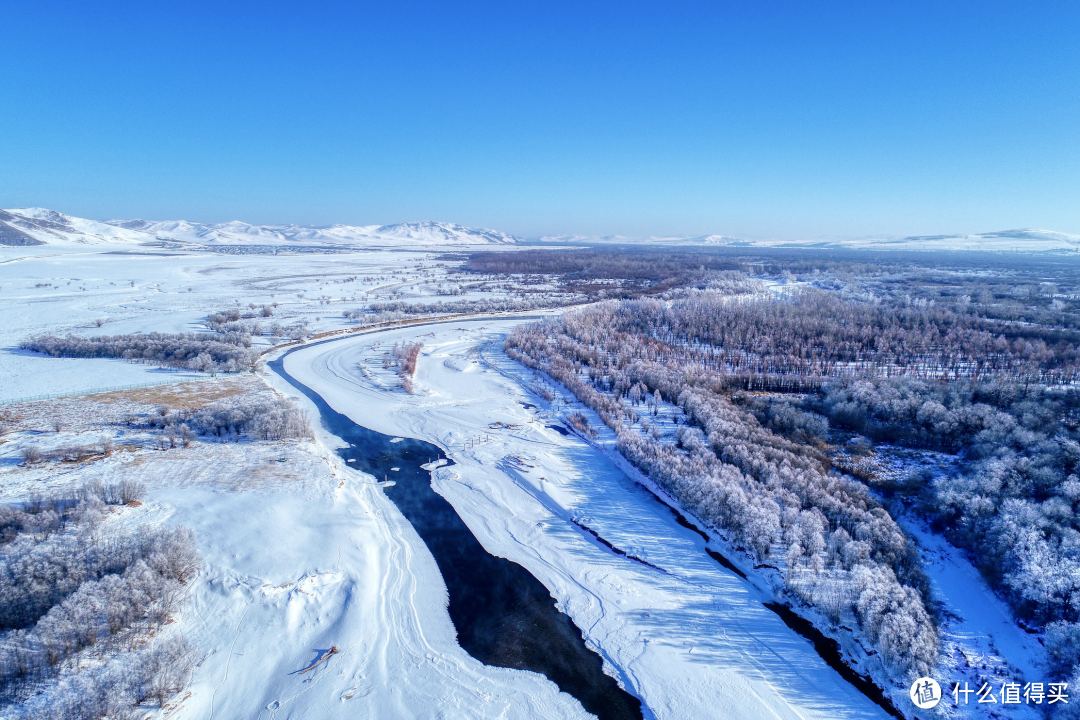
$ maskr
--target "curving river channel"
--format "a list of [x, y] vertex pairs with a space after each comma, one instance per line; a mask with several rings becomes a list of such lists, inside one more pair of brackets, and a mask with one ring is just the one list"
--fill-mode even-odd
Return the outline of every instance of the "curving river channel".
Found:
[[448, 610], [462, 648], [483, 664], [540, 672], [601, 720], [642, 720], [641, 702], [603, 672], [601, 657], [585, 645], [581, 632], [566, 614], [560, 612], [547, 588], [518, 563], [488, 553], [449, 503], [432, 489], [430, 473], [420, 466], [443, 456], [439, 447], [416, 439], [399, 440], [363, 427], [331, 408], [320, 395], [291, 377], [285, 370], [283, 360], [291, 351], [267, 365], [311, 400], [318, 409], [325, 429], [350, 444], [337, 452], [353, 466], [378, 478], [393, 480], [384, 491], [418, 533], [436, 561], [449, 593]]

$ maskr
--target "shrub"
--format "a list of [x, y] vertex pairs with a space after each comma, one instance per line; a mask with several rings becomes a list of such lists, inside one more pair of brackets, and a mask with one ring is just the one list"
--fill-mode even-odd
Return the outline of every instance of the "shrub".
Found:
[[591, 427], [585, 415], [581, 413], [570, 414], [566, 419], [569, 423], [581, 433], [591, 438], [597, 438], [598, 434], [595, 429]]
[[404, 378], [411, 377], [415, 374], [417, 360], [420, 352], [423, 346], [422, 342], [413, 343], [395, 344], [392, 353], [399, 365], [398, 373]]
[[289, 400], [279, 399], [274, 401], [251, 403], [227, 407], [207, 407], [194, 414], [189, 421], [190, 429], [203, 435], [212, 434], [217, 435], [245, 433], [262, 440], [278, 440], [311, 437], [313, 433], [306, 413]]
[[77, 498], [83, 501], [96, 500], [106, 505], [122, 505], [141, 500], [145, 493], [145, 486], [140, 482], [126, 478], [116, 482], [107, 482], [97, 479], [84, 482], [77, 492]]
[[21, 455], [23, 462], [29, 465], [38, 462], [43, 459], [43, 454], [37, 446], [31, 445], [27, 445], [21, 449]]
[[92, 665], [84, 669], [64, 669], [59, 677], [42, 683], [35, 688], [35, 694], [25, 701], [6, 708], [5, 716], [18, 720], [97, 720], [102, 717], [111, 720], [140, 720], [147, 715], [147, 710], [138, 706], [149, 699], [160, 705], [188, 684], [195, 666], [196, 654], [183, 637], [153, 638], [137, 649], [119, 653], [107, 663]]

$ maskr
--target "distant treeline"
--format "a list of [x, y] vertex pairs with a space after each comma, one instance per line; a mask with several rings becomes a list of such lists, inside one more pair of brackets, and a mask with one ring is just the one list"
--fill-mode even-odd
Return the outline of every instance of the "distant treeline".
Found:
[[460, 271], [477, 274], [534, 276], [536, 282], [556, 282], [562, 291], [593, 296], [603, 291], [604, 297], [627, 298], [660, 293], [680, 287], [704, 287], [721, 272], [744, 270], [744, 263], [736, 258], [689, 249], [668, 249], [663, 251], [639, 248], [633, 251], [620, 249], [602, 249], [555, 251], [549, 249], [520, 251], [512, 253], [490, 252], [474, 252], [463, 265]]
[[966, 377], [975, 379], [1004, 378], [1026, 381], [1069, 382], [1077, 377], [1080, 332], [998, 321], [964, 315], [939, 305], [903, 305], [846, 300], [821, 290], [803, 289], [779, 298], [755, 297], [734, 299], [724, 292], [703, 292], [671, 301], [645, 300], [603, 304], [590, 314], [567, 316], [567, 331], [593, 348], [587, 358], [595, 373], [603, 365], [590, 333], [603, 332], [604, 351], [617, 353], [620, 358], [688, 363], [728, 376], [730, 385], [753, 389], [797, 390], [818, 388], [824, 378], [909, 376], [940, 379]]
[[680, 248], [661, 250], [649, 248], [643, 250], [599, 249], [556, 251], [549, 249], [526, 250], [511, 253], [499, 252], [476, 252], [469, 257], [463, 268], [471, 272], [494, 274], [533, 274], [566, 276], [575, 275], [583, 278], [598, 279], [610, 278], [663, 280], [681, 276], [689, 272], [742, 270], [742, 263], [737, 259], [712, 253]]
[[706, 278], [724, 272], [796, 281], [841, 294], [848, 299], [942, 305], [964, 315], [1021, 323], [1080, 329], [1080, 267], [1073, 257], [1053, 255], [842, 250], [815, 251], [781, 248], [714, 247], [645, 248], [608, 247], [591, 249], [535, 250], [510, 253], [477, 252], [469, 255], [458, 272], [493, 276], [515, 276], [516, 280], [549, 285], [592, 298], [633, 298], [661, 294], [681, 288], [706, 289]]

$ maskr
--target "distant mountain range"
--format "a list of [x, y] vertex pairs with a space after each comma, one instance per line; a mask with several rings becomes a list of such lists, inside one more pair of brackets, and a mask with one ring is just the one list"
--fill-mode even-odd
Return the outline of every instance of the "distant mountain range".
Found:
[[390, 225], [346, 226], [254, 225], [237, 221], [215, 224], [205, 224], [183, 221], [110, 220], [102, 222], [78, 218], [42, 208], [0, 210], [0, 245], [81, 245], [167, 243], [210, 246], [390, 246], [449, 246], [510, 245], [521, 243], [521, 239], [498, 231], [466, 227], [457, 224], [426, 221]]
[[254, 225], [238, 221], [210, 224], [179, 221], [117, 220], [97, 221], [84, 219], [41, 208], [0, 210], [0, 246], [56, 245], [61, 246], [167, 244], [192, 247], [205, 246], [407, 247], [504, 246], [527, 245], [537, 246], [628, 245], [763, 247], [927, 251], [1060, 252], [1080, 252], [1080, 236], [1044, 230], [1026, 229], [970, 234], [898, 237], [871, 236], [859, 238], [794, 240], [766, 239], [751, 240], [722, 235], [649, 237], [558, 235], [527, 239], [494, 230], [430, 221], [384, 225], [348, 226]]

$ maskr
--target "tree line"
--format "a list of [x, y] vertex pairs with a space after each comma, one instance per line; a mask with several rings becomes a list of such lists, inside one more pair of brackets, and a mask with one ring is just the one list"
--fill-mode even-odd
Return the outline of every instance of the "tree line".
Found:
[[[714, 368], [667, 349], [652, 336], [649, 314], [661, 311], [652, 300], [602, 304], [568, 313], [561, 318], [517, 327], [506, 342], [507, 355], [558, 380], [615, 431], [622, 454], [700, 519], [736, 538], [759, 560], [779, 567], [791, 592], [822, 608], [837, 621], [854, 619], [879, 652], [886, 667], [901, 674], [928, 672], [937, 662], [939, 640], [928, 583], [920, 567], [916, 549], [882, 505], [857, 480], [829, 471], [828, 458], [812, 447], [792, 441], [762, 426], [751, 412], [731, 402], [725, 378]], [[674, 443], [661, 437], [649, 425], [649, 414], [659, 412], [663, 399], [678, 405], [680, 426]]]
[[20, 348], [57, 357], [80, 358], [120, 358], [135, 362], [207, 372], [234, 372], [251, 370], [262, 354], [252, 346], [250, 335], [233, 333], [220, 334], [198, 333], [171, 334], [152, 332], [153, 333], [90, 337], [66, 336], [41, 336], [27, 340], [20, 344]]

